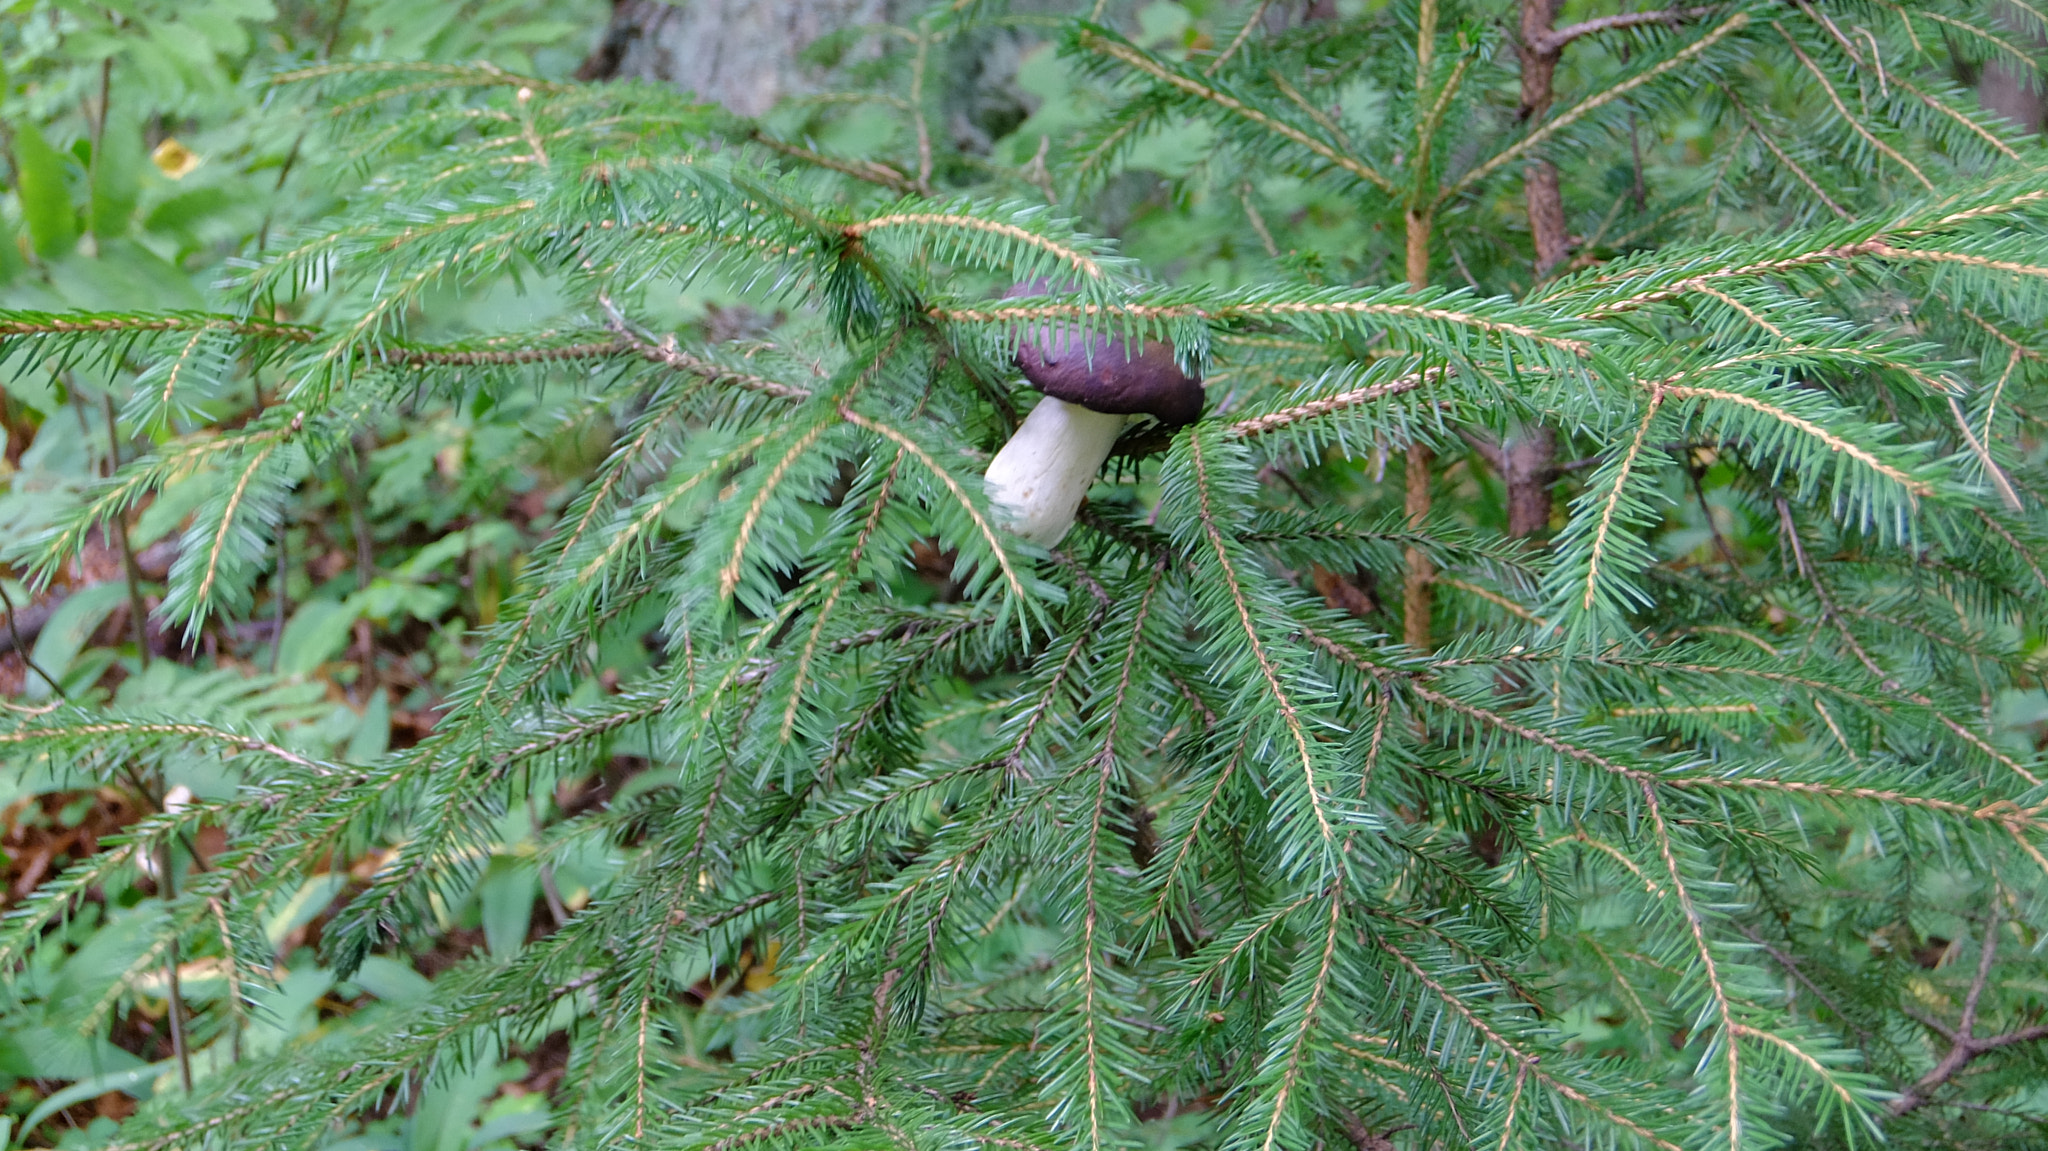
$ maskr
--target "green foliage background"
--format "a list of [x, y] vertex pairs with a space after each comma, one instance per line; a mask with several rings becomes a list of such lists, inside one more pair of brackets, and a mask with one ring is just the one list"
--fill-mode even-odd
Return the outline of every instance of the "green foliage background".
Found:
[[[200, 2], [7, 7], [0, 532], [11, 616], [42, 612], [31, 643], [0, 645], [8, 890], [0, 1044], [10, 1139], [30, 1145], [483, 1148], [537, 1145], [1437, 1147], [2031, 1146], [2048, 1114], [2041, 668], [2044, 151], [1966, 87], [1988, 65], [2032, 71], [2039, 14], [1946, 3], [1722, 4], [1591, 32], [1560, 47], [1554, 102], [1522, 108], [1512, 4], [1340, 4], [1320, 15], [1170, 2], [1052, 16], [985, 3], [911, 13], [821, 94], [747, 122], [649, 85], [571, 83], [604, 5]], [[1006, 364], [1019, 329], [1048, 318], [1170, 340], [1208, 372], [1209, 415], [1174, 435], [1134, 432], [1073, 535], [1048, 554], [1002, 533], [978, 475], [1031, 399]], [[1022, 33], [1024, 106], [952, 131], [948, 54]], [[1552, 519], [1531, 538], [1510, 538], [1502, 453], [1543, 427], [1557, 438]], [[1557, 166], [1573, 259], [1537, 271], [1523, 177], [1536, 160]], [[1401, 455], [1432, 448], [1428, 514], [1411, 519]], [[1056, 294], [997, 304], [1009, 283], [1043, 275]], [[1555, 27], [1614, 14], [1567, 4]], [[1427, 644], [1400, 640], [1418, 602]]]

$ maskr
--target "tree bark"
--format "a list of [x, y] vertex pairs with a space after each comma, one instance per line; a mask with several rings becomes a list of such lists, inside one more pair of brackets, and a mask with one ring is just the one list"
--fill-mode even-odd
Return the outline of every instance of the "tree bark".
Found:
[[[1420, 548], [1412, 545], [1404, 550], [1405, 567], [1403, 611], [1403, 642], [1419, 651], [1430, 651], [1434, 570], [1429, 558]], [[1420, 442], [1407, 447], [1404, 471], [1404, 508], [1411, 528], [1421, 528], [1430, 510], [1433, 451]]]
[[[1564, 47], [1551, 39], [1560, 0], [1521, 0], [1519, 57], [1521, 65], [1520, 120], [1531, 127], [1543, 118], [1554, 97], [1554, 73]], [[1530, 161], [1525, 169], [1525, 193], [1532, 236], [1536, 252], [1536, 272], [1538, 279], [1545, 277], [1569, 255], [1570, 245], [1557, 170], [1550, 162], [1539, 157]]]
[[[607, 29], [576, 75], [583, 80], [634, 79], [672, 85], [746, 116], [761, 116], [783, 98], [819, 92], [836, 85], [840, 65], [872, 59], [884, 44], [879, 25], [914, 20], [926, 8], [922, 0], [640, 0], [615, 0]], [[1044, 37], [1035, 26], [992, 22], [948, 37], [931, 50], [921, 96], [932, 132], [944, 132], [963, 153], [984, 154], [1035, 110], [1038, 101], [1016, 82], [1021, 61]], [[1067, 14], [1066, 0], [1010, 0], [1010, 15]], [[820, 40], [849, 31], [857, 34], [824, 52]]]
[[760, 116], [785, 97], [817, 91], [830, 70], [803, 60], [804, 52], [828, 34], [889, 19], [889, 0], [693, 0], [677, 6], [650, 0], [615, 0], [611, 19], [597, 47], [578, 70], [579, 80], [637, 79], [670, 83], [745, 116]]
[[1538, 159], [1529, 162], [1525, 170], [1525, 198], [1536, 256], [1535, 269], [1538, 280], [1546, 277], [1570, 256], [1570, 241], [1562, 202], [1558, 171], [1548, 160]]
[[[1409, 546], [1404, 551], [1405, 573], [1403, 593], [1403, 641], [1420, 652], [1431, 649], [1434, 567], [1420, 547]], [[1404, 470], [1404, 508], [1411, 528], [1421, 528], [1430, 510], [1433, 450], [1418, 441], [1407, 447]], [[1407, 213], [1405, 241], [1407, 284], [1417, 292], [1428, 285], [1429, 240], [1432, 221], [1426, 213], [1411, 208]]]
[[[1987, 63], [1978, 82], [1980, 101], [1988, 109], [2035, 133], [2042, 131], [2048, 114], [2039, 78], [2026, 76], [1996, 59]], [[2026, 26], [2008, 3], [1997, 4], [2001, 24], [2015, 33], [2021, 33]], [[2040, 47], [2043, 39], [2037, 35], [2016, 35], [2024, 47]]]
[[1986, 66], [1979, 84], [1980, 98], [1985, 107], [2033, 132], [2039, 133], [2048, 117], [2041, 92], [2024, 78], [2002, 63], [1994, 62]]
[[1502, 477], [1507, 489], [1507, 534], [1513, 538], [1529, 537], [1547, 529], [1552, 511], [1552, 488], [1558, 477], [1555, 430], [1536, 423], [1525, 428], [1502, 447]]
[[[1551, 509], [1551, 488], [1557, 478], [1554, 430], [1539, 424], [1530, 426], [1504, 444], [1492, 459], [1507, 489], [1508, 534], [1515, 539], [1533, 535], [1548, 527]], [[1521, 0], [1519, 56], [1522, 70], [1520, 119], [1531, 127], [1543, 118], [1554, 97], [1554, 75], [1565, 45], [1554, 37], [1554, 24], [1561, 0]], [[1535, 250], [1535, 272], [1540, 281], [1570, 256], [1570, 243], [1557, 169], [1546, 159], [1532, 159], [1524, 170], [1526, 203]]]

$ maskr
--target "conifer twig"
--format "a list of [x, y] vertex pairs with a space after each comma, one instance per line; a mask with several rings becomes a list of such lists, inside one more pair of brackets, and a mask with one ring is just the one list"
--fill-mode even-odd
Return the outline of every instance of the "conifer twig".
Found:
[[1703, 6], [1622, 13], [1578, 22], [1550, 32], [1541, 38], [1537, 45], [1542, 51], [1553, 52], [1578, 39], [1604, 32], [1658, 24], [1672, 26], [1715, 13], [1717, 9]]
[[1949, 1050], [1937, 1064], [1887, 1105], [1892, 1116], [1903, 1116], [1933, 1102], [1932, 1094], [1950, 1081], [1974, 1060], [1990, 1052], [2007, 1047], [2048, 1039], [2048, 1024], [2035, 1024], [1992, 1036], [1977, 1036], [1976, 1028], [1979, 1005], [1992, 973], [2002, 921], [1998, 904], [1994, 901], [1985, 931], [1976, 970], [1965, 996], [1958, 1022], [1952, 1031], [1943, 1030], [1944, 1037], [1951, 1040]]

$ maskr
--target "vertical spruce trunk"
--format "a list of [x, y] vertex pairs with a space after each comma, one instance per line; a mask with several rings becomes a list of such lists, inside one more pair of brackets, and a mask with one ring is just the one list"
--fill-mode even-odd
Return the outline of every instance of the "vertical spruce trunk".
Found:
[[[1548, 529], [1552, 505], [1552, 488], [1559, 476], [1555, 465], [1556, 433], [1551, 427], [1535, 423], [1504, 443], [1495, 464], [1507, 489], [1509, 537], [1529, 537]], [[1551, 40], [1560, 0], [1520, 0], [1521, 120], [1541, 120], [1554, 98], [1554, 75], [1563, 47]], [[1538, 282], [1552, 274], [1570, 255], [1571, 247], [1558, 172], [1548, 159], [1539, 156], [1529, 162], [1524, 172], [1526, 201], [1536, 258], [1534, 270]]]

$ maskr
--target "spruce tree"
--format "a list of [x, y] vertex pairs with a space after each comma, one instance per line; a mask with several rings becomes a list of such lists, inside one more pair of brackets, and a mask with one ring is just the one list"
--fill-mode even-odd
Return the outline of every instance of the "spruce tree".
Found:
[[[343, 204], [333, 219], [238, 264], [209, 311], [0, 314], [11, 364], [96, 371], [124, 388], [119, 427], [154, 444], [9, 560], [42, 579], [172, 483], [203, 483], [156, 616], [183, 637], [273, 609], [279, 534], [382, 427], [568, 395], [566, 415], [534, 436], [605, 434], [609, 446], [468, 650], [445, 714], [414, 747], [331, 757], [223, 702], [171, 709], [80, 694], [0, 711], [0, 746], [17, 772], [58, 765], [125, 787], [196, 762], [229, 785], [140, 821], [120, 844], [42, 883], [0, 930], [0, 962], [26, 995], [82, 899], [147, 874], [160, 909], [134, 962], [96, 995], [163, 997], [163, 973], [211, 962], [230, 990], [172, 1008], [190, 1089], [165, 1087], [113, 1139], [119, 1148], [338, 1146], [478, 1062], [564, 1036], [571, 1056], [543, 1135], [549, 1146], [1106, 1148], [1196, 1111], [1203, 1145], [1243, 1148], [2023, 1146], [2042, 1139], [2048, 765], [1998, 704], [2038, 685], [2048, 561], [2042, 436], [2048, 153], [1961, 86], [1988, 61], [2031, 70], [2043, 18], [2024, 4], [1775, 0], [1616, 13], [1541, 0], [1399, 0], [1290, 24], [1262, 2], [1235, 12], [1228, 35], [1145, 47], [1105, 4], [1059, 26], [1060, 52], [1095, 79], [1099, 115], [1016, 166], [964, 153], [928, 119], [933, 61], [952, 39], [1009, 19], [996, 4], [942, 6], [896, 36], [857, 97], [900, 116], [902, 130], [863, 152], [713, 113], [657, 87], [558, 82], [492, 67], [336, 62], [277, 75], [278, 99], [327, 117]], [[981, 473], [1033, 402], [1014, 357], [1052, 325], [1171, 345], [1209, 391], [1192, 426], [1131, 428], [1066, 538], [1042, 548], [1009, 534]], [[327, 874], [320, 961], [364, 988], [436, 936], [494, 873], [491, 847], [519, 819], [537, 823], [532, 866], [602, 860], [587, 903], [506, 954], [479, 955], [294, 1047], [238, 1060], [241, 1039], [285, 994], [264, 925]], [[1088, 223], [1140, 143], [1171, 130], [1207, 143], [1173, 192], [1228, 223], [1240, 274], [1216, 278], [1144, 265]], [[513, 280], [568, 299], [575, 325], [450, 331], [436, 308]], [[725, 283], [787, 318], [742, 339], [676, 335], [676, 289]], [[626, 756], [645, 768], [606, 804], [560, 808], [555, 787]], [[1293, 220], [1260, 201], [1281, 174], [1315, 210]], [[622, 644], [653, 653], [616, 684], [595, 673]], [[225, 850], [194, 858], [205, 827], [225, 829]]]

